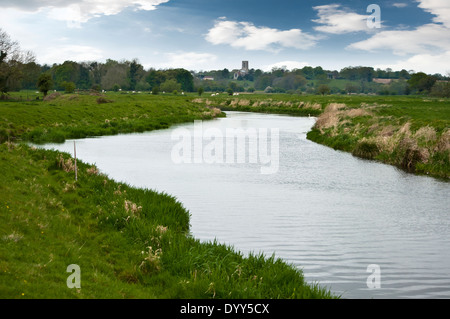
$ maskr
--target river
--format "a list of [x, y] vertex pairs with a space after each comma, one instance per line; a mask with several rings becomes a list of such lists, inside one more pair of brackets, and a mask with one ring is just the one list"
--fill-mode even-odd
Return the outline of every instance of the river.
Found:
[[[165, 130], [76, 140], [77, 157], [85, 162], [96, 164], [101, 171], [116, 180], [138, 187], [148, 188], [174, 195], [191, 212], [191, 231], [194, 237], [204, 241], [215, 240], [228, 244], [245, 254], [250, 252], [272, 254], [302, 269], [308, 282], [316, 282], [345, 298], [450, 298], [450, 184], [430, 177], [408, 174], [392, 166], [356, 158], [347, 153], [334, 150], [307, 140], [306, 135], [314, 123], [314, 118], [235, 112], [227, 112], [227, 117], [204, 122], [177, 125]], [[248, 136], [244, 144], [236, 139], [234, 162], [226, 146], [230, 139], [227, 132], [239, 128]], [[53, 148], [73, 154], [73, 140], [60, 144], [47, 144], [45, 148]], [[249, 154], [241, 161], [237, 160], [239, 148], [257, 153], [255, 162]], [[183, 147], [191, 140], [191, 150]]]

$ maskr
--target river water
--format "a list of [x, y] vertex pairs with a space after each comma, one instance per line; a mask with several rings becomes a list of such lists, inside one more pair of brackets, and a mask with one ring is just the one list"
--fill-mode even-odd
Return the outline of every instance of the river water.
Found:
[[[227, 117], [200, 123], [191, 123], [174, 126], [169, 129], [137, 134], [129, 134], [76, 140], [77, 157], [85, 162], [96, 164], [101, 171], [116, 180], [174, 195], [191, 213], [191, 233], [198, 239], [207, 241], [216, 239], [246, 254], [250, 252], [272, 254], [302, 269], [308, 282], [316, 282], [345, 298], [450, 298], [450, 184], [428, 177], [411, 175], [391, 166], [356, 158], [351, 155], [308, 141], [305, 136], [314, 123], [315, 119], [253, 113], [227, 112]], [[238, 133], [248, 137], [243, 143], [235, 139], [235, 159], [233, 163], [231, 149], [225, 147], [230, 140], [228, 130], [239, 128], [245, 131]], [[67, 141], [63, 144], [51, 144], [44, 146], [73, 154], [73, 141]], [[241, 163], [237, 159], [239, 148], [256, 153], [257, 162], [252, 161], [249, 154]], [[191, 152], [186, 147], [190, 140]], [[263, 173], [263, 166], [270, 172]]]

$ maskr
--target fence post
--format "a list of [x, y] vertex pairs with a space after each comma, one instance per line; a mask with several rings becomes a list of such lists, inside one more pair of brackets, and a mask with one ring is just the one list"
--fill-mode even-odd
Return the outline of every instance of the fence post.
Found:
[[75, 177], [75, 181], [77, 181], [77, 164], [76, 149], [76, 143], [74, 140], [74, 157], [75, 165], [74, 163]]

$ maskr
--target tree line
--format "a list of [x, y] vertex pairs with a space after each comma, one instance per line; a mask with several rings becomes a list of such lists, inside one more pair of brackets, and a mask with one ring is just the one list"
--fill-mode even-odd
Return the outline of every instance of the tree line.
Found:
[[[389, 69], [383, 70], [365, 66], [347, 67], [340, 70], [325, 70], [321, 67], [306, 66], [300, 69], [274, 68], [268, 72], [258, 69], [252, 69], [245, 73], [235, 73], [239, 70], [214, 70], [202, 72], [189, 71], [183, 68], [158, 70], [153, 68], [145, 70], [137, 59], [117, 61], [109, 59], [105, 62], [87, 61], [83, 62], [67, 61], [60, 64], [46, 65], [38, 64], [32, 52], [22, 50], [17, 42], [12, 40], [7, 33], [0, 29], [0, 91], [3, 95], [8, 92], [24, 89], [34, 90], [39, 89], [45, 94], [52, 89], [72, 92], [76, 90], [115, 91], [151, 91], [155, 94], [161, 92], [194, 91], [227, 92], [262, 91], [269, 93], [348, 94], [356, 93], [391, 94], [423, 94], [450, 97], [449, 78], [440, 74], [429, 75], [424, 73], [404, 70], [396, 71]], [[374, 79], [388, 79], [389, 83], [379, 83]]]

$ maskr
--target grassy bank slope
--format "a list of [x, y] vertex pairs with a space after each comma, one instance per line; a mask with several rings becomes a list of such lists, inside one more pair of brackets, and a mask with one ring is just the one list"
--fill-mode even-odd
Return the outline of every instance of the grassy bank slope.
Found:
[[[4, 142], [0, 147], [0, 199], [0, 298], [320, 298], [329, 297], [328, 293], [315, 286], [310, 286], [305, 283], [301, 272], [278, 259], [255, 255], [244, 258], [241, 254], [226, 246], [215, 243], [202, 243], [189, 236], [189, 212], [171, 196], [143, 189], [136, 189], [116, 182], [98, 173], [96, 168], [78, 162], [78, 181], [74, 181], [74, 162], [68, 155]], [[66, 266], [77, 263], [81, 269], [81, 289], [69, 289], [66, 284], [67, 277]]]
[[446, 100], [400, 97], [387, 97], [382, 99], [369, 98], [355, 103], [358, 99], [353, 98], [352, 103], [330, 102], [320, 116], [313, 129], [307, 136], [311, 140], [341, 150], [347, 151], [358, 157], [375, 160], [394, 165], [407, 171], [419, 174], [424, 174], [445, 179], [450, 178], [450, 101]]
[[304, 96], [281, 94], [241, 94], [238, 96], [231, 96], [220, 94], [221, 95], [193, 99], [193, 101], [200, 104], [219, 108], [223, 111], [236, 111], [251, 112], [268, 113], [283, 114], [295, 116], [315, 116], [321, 114], [323, 110], [324, 99], [316, 96]]
[[210, 108], [191, 102], [189, 98], [181, 96], [167, 96], [143, 94], [116, 94], [100, 95], [64, 94], [55, 93], [48, 96], [45, 101], [16, 101], [0, 102], [0, 142], [7, 140], [13, 141], [21, 139], [36, 143], [55, 142], [61, 142], [69, 138], [83, 138], [89, 136], [113, 135], [120, 133], [141, 132], [165, 128], [172, 124], [190, 121], [197, 119], [209, 119], [220, 115], [218, 109]]
[[[171, 196], [144, 189], [137, 189], [114, 181], [99, 173], [97, 168], [78, 161], [78, 181], [74, 181], [74, 161], [68, 154], [31, 148], [26, 145], [5, 141], [0, 146], [0, 298], [330, 298], [330, 293], [316, 285], [306, 284], [300, 270], [278, 259], [256, 254], [244, 256], [230, 247], [216, 243], [202, 243], [189, 235], [189, 212]], [[8, 139], [33, 139], [31, 132], [41, 129], [45, 131], [37, 141], [54, 141], [56, 131], [68, 138], [78, 128], [80, 132], [110, 132], [108, 127], [102, 127], [106, 119], [124, 124], [131, 120], [133, 128], [136, 123], [151, 121], [170, 124], [195, 117], [210, 117], [216, 111], [187, 103], [181, 96], [166, 101], [158, 97], [156, 106], [144, 99], [121, 97], [116, 99], [132, 100], [132, 105], [114, 108], [113, 103], [96, 104], [95, 97], [77, 97], [86, 100], [83, 104], [71, 104], [69, 95], [54, 100], [54, 105], [39, 103], [26, 104], [9, 102], [0, 103], [2, 124]], [[69, 274], [66, 270], [70, 264], [79, 264], [81, 271], [81, 289], [68, 289], [66, 282]], [[151, 111], [154, 116], [144, 117]], [[47, 127], [48, 122], [56, 125]]]

